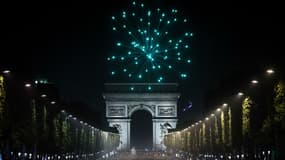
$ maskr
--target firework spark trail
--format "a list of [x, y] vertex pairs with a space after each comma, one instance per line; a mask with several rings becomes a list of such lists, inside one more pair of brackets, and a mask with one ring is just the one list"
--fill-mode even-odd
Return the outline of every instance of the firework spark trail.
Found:
[[186, 31], [188, 22], [187, 18], [182, 18], [178, 16], [178, 9], [172, 9], [165, 11], [159, 8], [153, 9], [147, 9], [145, 5], [142, 3], [133, 2], [128, 10], [120, 12], [120, 15], [112, 16], [111, 19], [113, 24], [112, 29], [119, 39], [115, 44], [117, 52], [107, 58], [107, 61], [114, 64], [115, 68], [110, 71], [111, 76], [123, 75], [134, 81], [164, 82], [170, 79], [166, 76], [169, 75], [173, 78], [180, 79], [185, 79], [190, 76], [187, 71], [191, 62], [189, 54], [190, 44], [189, 46], [190, 41], [193, 36], [193, 32]]

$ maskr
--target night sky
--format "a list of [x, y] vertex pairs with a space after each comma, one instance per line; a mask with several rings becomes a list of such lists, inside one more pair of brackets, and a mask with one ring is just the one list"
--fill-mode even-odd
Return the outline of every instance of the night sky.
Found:
[[[105, 107], [102, 95], [104, 82], [115, 82], [107, 76], [108, 66], [106, 59], [114, 50], [114, 43], [116, 39], [111, 32], [111, 16], [117, 14], [128, 7], [132, 1], [115, 0], [93, 1], [51, 1], [8, 1], [2, 2], [1, 35], [1, 68], [10, 68], [16, 72], [38, 75], [45, 77], [56, 84], [61, 94], [66, 101], [80, 101], [88, 104], [91, 109], [104, 111]], [[180, 109], [185, 107], [190, 100], [193, 104], [193, 108], [186, 113], [188, 118], [196, 119], [202, 115], [203, 109], [207, 108], [204, 101], [206, 96], [210, 91], [218, 89], [222, 86], [221, 82], [228, 77], [242, 73], [254, 73], [269, 66], [281, 66], [284, 60], [284, 20], [281, 2], [266, 2], [257, 1], [253, 2], [243, 1], [199, 1], [193, 2], [189, 0], [149, 0], [144, 2], [152, 7], [159, 7], [165, 9], [176, 8], [191, 21], [190, 30], [196, 33], [191, 45], [190, 55], [192, 63], [189, 69], [190, 78], [180, 83], [182, 95], [179, 104]]]

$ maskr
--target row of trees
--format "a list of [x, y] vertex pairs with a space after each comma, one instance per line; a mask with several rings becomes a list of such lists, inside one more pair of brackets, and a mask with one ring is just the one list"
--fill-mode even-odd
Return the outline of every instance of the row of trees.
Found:
[[281, 148], [284, 148], [285, 133], [285, 82], [281, 78], [270, 80], [270, 84], [266, 82], [258, 84], [253, 84], [246, 94], [244, 93], [231, 97], [231, 103], [221, 105], [218, 109], [203, 120], [197, 122], [182, 130], [178, 131], [172, 132], [165, 136], [164, 142], [168, 148], [175, 148], [184, 151], [190, 152], [194, 154], [205, 153], [209, 153], [216, 154], [233, 152], [246, 154], [253, 159], [254, 154], [261, 153], [261, 151], [269, 151], [270, 154], [283, 153]]
[[164, 137], [164, 142], [168, 147], [191, 152], [195, 154], [204, 153], [219, 153], [230, 149], [232, 145], [232, 125], [231, 127], [232, 115], [231, 108], [224, 104], [222, 107], [217, 109], [215, 114], [211, 114], [208, 118], [207, 116], [204, 121], [201, 120], [192, 125], [187, 128], [180, 131], [172, 132]]
[[[111, 150], [116, 148], [119, 144], [119, 135], [116, 133], [106, 132], [93, 127], [81, 121], [61, 110], [63, 108], [69, 108], [58, 103], [60, 102], [50, 101], [44, 96], [23, 96], [16, 94], [18, 96], [10, 98], [15, 94], [7, 94], [6, 90], [4, 77], [0, 75], [0, 147], [0, 151], [9, 153], [12, 151], [16, 151], [34, 153], [92, 153], [104, 150]], [[8, 103], [10, 99], [14, 103]]]
[[104, 151], [108, 151], [116, 149], [119, 144], [119, 135], [116, 133], [108, 132], [100, 130], [80, 121], [69, 115], [63, 111], [61, 112], [51, 119], [47, 119], [47, 115], [48, 113], [45, 107], [44, 108], [42, 114], [43, 117], [39, 124], [35, 119], [33, 122], [34, 125], [31, 129], [34, 138], [28, 143], [33, 142], [33, 144], [38, 144], [41, 151], [50, 151], [53, 153], [64, 153], [68, 152], [79, 153], [92, 153], [104, 150]]
[[108, 151], [116, 149], [119, 144], [119, 135], [115, 133], [103, 131], [93, 127], [87, 124], [82, 122], [67, 114], [67, 113], [63, 111], [53, 119], [54, 133], [54, 138], [56, 143], [56, 147], [60, 150], [64, 150], [65, 152], [88, 153], [92, 153], [103, 150]]

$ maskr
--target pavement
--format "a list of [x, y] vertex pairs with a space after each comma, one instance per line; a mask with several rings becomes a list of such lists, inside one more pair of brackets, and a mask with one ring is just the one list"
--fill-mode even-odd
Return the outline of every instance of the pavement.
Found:
[[103, 158], [103, 159], [108, 160], [173, 160], [176, 158], [165, 154], [165, 152], [161, 152], [145, 151], [136, 151], [136, 153], [128, 152], [120, 152], [113, 156]]

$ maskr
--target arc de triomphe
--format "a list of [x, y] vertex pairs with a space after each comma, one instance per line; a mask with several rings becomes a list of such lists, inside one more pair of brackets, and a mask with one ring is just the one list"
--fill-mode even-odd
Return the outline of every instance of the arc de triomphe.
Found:
[[153, 126], [153, 149], [158, 150], [163, 150], [167, 147], [162, 143], [164, 135], [168, 133], [168, 129], [172, 129], [176, 128], [177, 118], [177, 101], [180, 95], [177, 91], [178, 83], [105, 83], [105, 93], [102, 95], [106, 102], [106, 116], [108, 120], [110, 127], [115, 127], [118, 129], [120, 136], [120, 144], [118, 147], [119, 150], [123, 150], [130, 149], [130, 129], [131, 117], [133, 113], [139, 110], [145, 110], [149, 112], [152, 116]]

